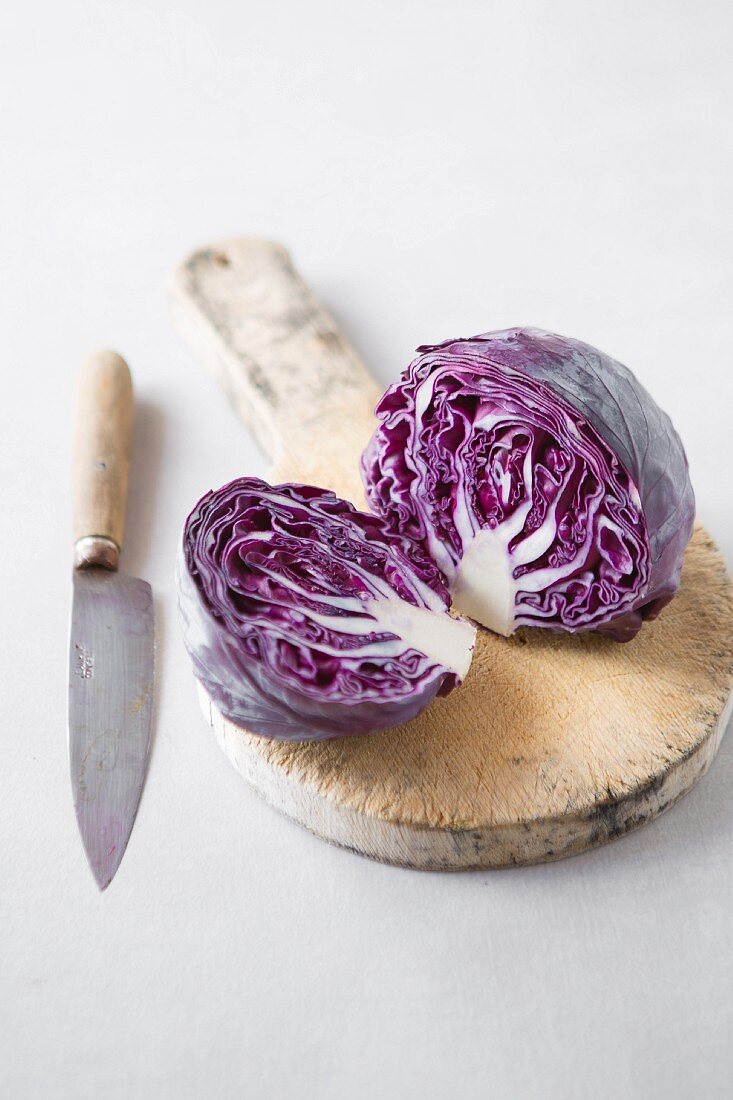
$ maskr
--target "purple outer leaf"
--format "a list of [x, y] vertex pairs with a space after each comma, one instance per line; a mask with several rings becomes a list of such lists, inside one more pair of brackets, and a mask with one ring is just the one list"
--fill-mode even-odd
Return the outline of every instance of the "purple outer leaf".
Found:
[[[682, 556], [693, 528], [694, 500], [683, 446], [669, 419], [625, 366], [587, 344], [536, 329], [512, 329], [421, 348], [400, 381], [387, 390], [376, 410], [381, 423], [362, 457], [362, 472], [370, 506], [400, 533], [422, 542], [457, 591], [460, 566], [472, 536], [483, 530], [507, 531], [527, 514], [521, 531], [507, 543], [507, 575], [517, 588], [514, 625], [535, 625], [557, 630], [598, 630], [620, 641], [628, 640], [672, 598], [678, 588]], [[527, 539], [552, 515], [555, 529], [551, 545], [532, 558]]]
[[[185, 522], [178, 569], [179, 608], [185, 642], [196, 674], [216, 706], [228, 718], [255, 733], [278, 739], [305, 740], [374, 732], [411, 719], [438, 695], [446, 695], [465, 675], [476, 635], [471, 625], [448, 616], [449, 596], [440, 572], [422, 549], [389, 530], [381, 519], [359, 512], [327, 490], [292, 484], [273, 487], [256, 478], [242, 478], [202, 497]], [[427, 649], [437, 635], [449, 635], [447, 653], [460, 652], [460, 661], [448, 667], [411, 644], [417, 635], [410, 633], [414, 619], [428, 632]], [[398, 618], [384, 618], [397, 608]], [[407, 622], [402, 635], [395, 631]]]

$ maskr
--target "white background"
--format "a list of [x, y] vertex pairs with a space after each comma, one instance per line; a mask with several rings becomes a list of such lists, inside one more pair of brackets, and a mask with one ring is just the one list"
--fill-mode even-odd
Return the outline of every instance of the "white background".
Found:
[[[701, 517], [733, 564], [733, 495], [730, 488], [733, 29], [729, 0], [518, 2], [198, 0], [146, 2], [7, 2], [0, 17], [1, 494], [0, 1093], [3, 1099], [455, 1098], [720, 1097], [732, 1095], [733, 739], [696, 790], [659, 822], [600, 851], [544, 868], [445, 876], [390, 869], [327, 846], [277, 815], [248, 790], [218, 750], [201, 716], [175, 618], [173, 560], [180, 525], [198, 495], [238, 474], [266, 472], [266, 462], [171, 328], [164, 290], [166, 273], [189, 249], [235, 233], [281, 238], [383, 383], [397, 376], [417, 344], [526, 322], [580, 336], [627, 362], [671, 413], [688, 447]], [[77, 836], [68, 782], [65, 744], [66, 636], [70, 589], [70, 426], [74, 373], [80, 361], [99, 345], [118, 348], [132, 364], [139, 403], [125, 568], [153, 582], [159, 626], [159, 710], [148, 781], [126, 858], [106, 895], [97, 894]]]

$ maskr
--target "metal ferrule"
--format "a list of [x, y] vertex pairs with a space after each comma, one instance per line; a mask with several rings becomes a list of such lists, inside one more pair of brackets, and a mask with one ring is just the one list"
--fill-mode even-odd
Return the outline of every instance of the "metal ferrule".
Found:
[[120, 549], [114, 540], [103, 536], [86, 536], [81, 538], [76, 542], [74, 550], [74, 569], [82, 569], [92, 567], [100, 567], [113, 571], [117, 571], [119, 564]]

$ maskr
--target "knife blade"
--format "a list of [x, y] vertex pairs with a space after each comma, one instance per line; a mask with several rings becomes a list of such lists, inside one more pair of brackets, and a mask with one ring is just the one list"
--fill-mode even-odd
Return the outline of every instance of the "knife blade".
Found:
[[145, 778], [151, 738], [154, 682], [154, 620], [152, 590], [146, 582], [117, 572], [123, 537], [131, 445], [133, 409], [132, 381], [126, 362], [113, 352], [99, 352], [87, 361], [80, 372], [77, 405], [74, 476], [74, 533], [75, 543], [69, 659], [68, 725], [71, 784], [77, 821], [87, 858], [100, 891], [108, 886], [120, 864], [132, 830]]

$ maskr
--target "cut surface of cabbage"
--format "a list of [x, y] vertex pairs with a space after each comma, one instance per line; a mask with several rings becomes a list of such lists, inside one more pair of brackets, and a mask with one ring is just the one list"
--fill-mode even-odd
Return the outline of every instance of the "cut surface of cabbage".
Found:
[[325, 490], [299, 485], [270, 486], [257, 478], [241, 478], [203, 497], [185, 524], [178, 569], [179, 607], [185, 642], [197, 676], [222, 714], [253, 732], [272, 737], [299, 740], [372, 732], [409, 720], [437, 695], [445, 695], [467, 675], [475, 639], [475, 627], [448, 614], [449, 598], [443, 577], [424, 551], [387, 530], [379, 518], [361, 513]]
[[362, 468], [369, 505], [397, 531], [423, 545], [446, 577], [456, 610], [505, 636], [523, 625], [570, 631], [598, 630], [623, 641], [633, 637], [645, 619], [653, 619], [678, 588], [682, 554], [692, 532], [694, 502], [684, 449], [670, 421], [626, 367], [586, 344], [535, 329], [514, 329], [422, 348], [402, 379], [387, 391], [376, 409], [380, 424], [364, 454]]

